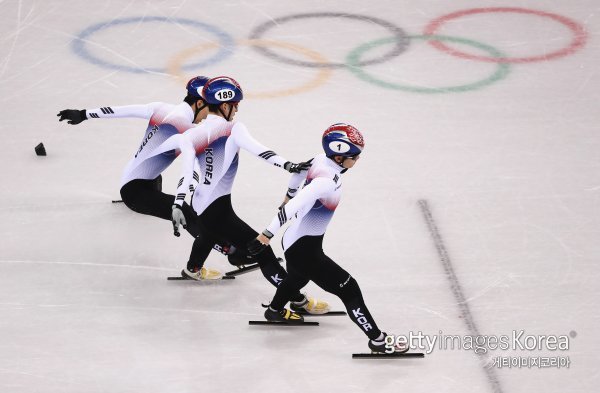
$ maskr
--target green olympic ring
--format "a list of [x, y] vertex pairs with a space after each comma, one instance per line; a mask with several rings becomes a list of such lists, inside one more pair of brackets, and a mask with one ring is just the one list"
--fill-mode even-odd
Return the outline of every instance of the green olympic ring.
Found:
[[[352, 72], [360, 79], [387, 89], [399, 90], [417, 93], [427, 93], [431, 94], [438, 93], [461, 92], [474, 90], [489, 85], [506, 77], [510, 69], [510, 64], [499, 62], [494, 73], [485, 79], [472, 83], [454, 86], [433, 88], [420, 86], [402, 85], [378, 79], [364, 71], [360, 64], [362, 55], [366, 52], [376, 47], [387, 44], [395, 43], [396, 37], [390, 37], [369, 42], [358, 47], [350, 52], [347, 56], [346, 61], [348, 65], [348, 69]], [[407, 37], [410, 39], [431, 40], [465, 44], [485, 51], [495, 58], [506, 58], [505, 54], [490, 46], [479, 42], [463, 38], [438, 35], [419, 35]]]

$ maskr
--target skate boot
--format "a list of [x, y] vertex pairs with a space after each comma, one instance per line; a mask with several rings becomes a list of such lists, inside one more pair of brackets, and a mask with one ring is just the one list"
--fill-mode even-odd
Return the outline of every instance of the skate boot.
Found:
[[265, 311], [264, 316], [267, 321], [274, 322], [283, 322], [291, 324], [300, 324], [304, 322], [303, 316], [284, 308], [280, 311], [273, 310], [270, 306]]
[[303, 314], [324, 314], [330, 311], [330, 308], [327, 302], [318, 300], [311, 297], [307, 297], [304, 293], [304, 299], [300, 301], [295, 302], [295, 301], [290, 302], [290, 307], [292, 311]]
[[387, 345], [385, 339], [389, 334], [383, 332], [379, 339], [373, 340], [369, 340], [368, 345], [372, 352], [373, 353], [389, 353], [387, 354], [396, 353], [404, 353], [408, 351], [410, 346], [405, 342], [397, 342], [394, 335], [389, 335], [394, 338], [392, 345]]
[[208, 269], [204, 267], [197, 269], [189, 270], [187, 268], [183, 269], [181, 273], [182, 277], [193, 280], [220, 280], [223, 276], [220, 271], [212, 269]]

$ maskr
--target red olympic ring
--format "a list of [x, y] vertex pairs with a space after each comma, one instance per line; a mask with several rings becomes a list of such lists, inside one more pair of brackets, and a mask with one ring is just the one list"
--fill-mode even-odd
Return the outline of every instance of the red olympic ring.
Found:
[[585, 45], [587, 38], [587, 34], [584, 28], [576, 22], [564, 16], [542, 11], [522, 8], [504, 7], [492, 7], [490, 8], [476, 8], [458, 11], [438, 18], [429, 23], [426, 27], [424, 33], [426, 35], [433, 35], [438, 34], [439, 27], [445, 22], [465, 16], [475, 14], [505, 12], [528, 14], [549, 18], [562, 24], [571, 30], [574, 37], [570, 44], [565, 48], [543, 55], [527, 57], [512, 57], [498, 58], [468, 54], [451, 48], [440, 41], [430, 40], [429, 44], [451, 55], [462, 58], [495, 63], [526, 63], [553, 59], [571, 54]]

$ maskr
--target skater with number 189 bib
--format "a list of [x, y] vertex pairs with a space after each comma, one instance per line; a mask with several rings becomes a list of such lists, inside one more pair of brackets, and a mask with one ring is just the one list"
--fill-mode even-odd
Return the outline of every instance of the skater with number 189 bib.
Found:
[[[178, 183], [178, 195], [171, 210], [175, 230], [186, 221], [181, 207], [193, 170], [195, 160], [199, 165], [203, 176], [194, 192], [192, 206], [197, 216], [202, 240], [194, 243], [188, 265], [182, 271], [182, 275], [191, 276], [202, 267], [203, 262], [211, 251], [211, 244], [222, 239], [232, 244], [238, 249], [246, 249], [248, 244], [259, 234], [238, 216], [232, 206], [232, 191], [239, 164], [240, 150], [245, 150], [259, 160], [292, 173], [298, 173], [311, 166], [308, 162], [294, 163], [288, 161], [254, 139], [244, 124], [233, 119], [244, 96], [242, 88], [233, 78], [222, 76], [207, 81], [202, 91], [202, 97], [208, 104], [209, 113], [205, 121], [185, 133], [177, 141], [182, 152], [183, 168], [182, 177], [185, 181]], [[274, 286], [278, 286], [287, 275], [286, 271], [278, 262], [271, 247], [264, 247], [261, 251], [254, 254], [253, 258], [259, 266], [264, 277]], [[307, 296], [298, 291], [290, 294], [289, 300], [308, 313], [319, 314], [326, 313], [329, 308], [327, 303]]]
[[[288, 276], [280, 285], [264, 315], [268, 321], [302, 322], [304, 317], [284, 308], [291, 295], [297, 292], [311, 281], [326, 291], [336, 295], [342, 300], [351, 319], [369, 338], [368, 346], [374, 352], [386, 352], [385, 336], [388, 336], [379, 329], [364, 302], [361, 291], [355, 279], [323, 252], [322, 243], [326, 229], [341, 198], [342, 186], [342, 175], [356, 164], [364, 147], [363, 135], [351, 125], [339, 123], [329, 127], [323, 134], [322, 143], [325, 154], [320, 154], [313, 159], [311, 168], [291, 177], [284, 204], [268, 226], [249, 246], [249, 254], [259, 253], [282, 226], [290, 219], [294, 218], [291, 225], [285, 232], [282, 239], [288, 271]], [[394, 349], [395, 352], [406, 352], [409, 347], [400, 342]], [[297, 191], [303, 181], [305, 187]]]
[[[194, 127], [208, 116], [208, 105], [201, 95], [201, 91], [210, 78], [203, 76], [197, 76], [187, 81], [185, 101], [176, 105], [162, 102], [154, 102], [143, 105], [109, 106], [89, 110], [66, 109], [58, 113], [59, 121], [67, 120], [68, 124], [75, 125], [89, 119], [139, 118], [148, 120], [147, 127], [135, 155], [131, 158], [122, 174], [120, 194], [125, 205], [135, 212], [168, 220], [172, 220], [172, 206], [176, 197], [162, 192], [162, 172], [173, 163], [179, 153], [174, 147], [158, 153], [158, 149], [164, 141], [175, 135], [180, 135], [187, 130]], [[251, 259], [247, 258], [245, 250], [238, 250], [220, 240], [206, 246], [216, 248], [222, 253], [228, 255], [230, 263], [234, 265], [253, 263]], [[198, 239], [199, 231], [195, 222], [196, 215], [187, 203], [182, 202], [180, 208], [186, 220], [186, 229], [195, 238], [198, 245], [203, 239]], [[220, 271], [203, 267], [193, 277], [199, 280], [221, 279]], [[189, 191], [193, 192], [199, 180], [200, 170], [196, 165], [193, 174], [193, 180], [189, 187]], [[204, 264], [204, 260], [196, 262]]]

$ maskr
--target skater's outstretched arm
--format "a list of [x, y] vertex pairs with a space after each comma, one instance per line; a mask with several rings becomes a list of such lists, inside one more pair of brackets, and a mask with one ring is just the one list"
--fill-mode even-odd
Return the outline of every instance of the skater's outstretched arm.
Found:
[[150, 119], [157, 108], [162, 103], [154, 102], [149, 104], [143, 105], [114, 106], [110, 106], [92, 109], [84, 109], [80, 110], [74, 109], [66, 109], [61, 111], [56, 115], [59, 117], [59, 121], [68, 120], [68, 124], [75, 125], [80, 123], [85, 120], [92, 118], [137, 118]]
[[291, 173], [298, 173], [306, 169], [310, 168], [310, 163], [304, 162], [296, 164], [291, 162], [280, 156], [272, 150], [260, 143], [251, 136], [244, 124], [237, 122], [232, 129], [231, 136], [239, 147], [275, 166], [284, 168], [287, 171]]

